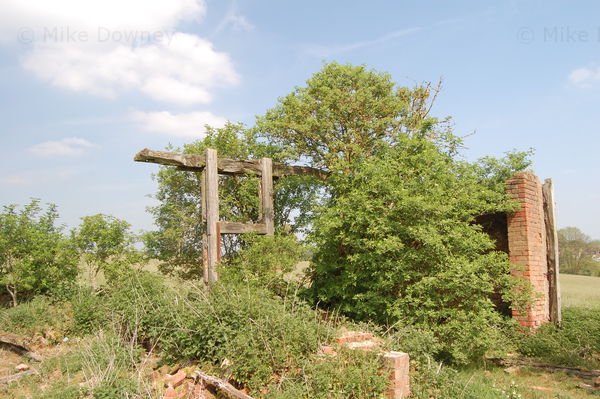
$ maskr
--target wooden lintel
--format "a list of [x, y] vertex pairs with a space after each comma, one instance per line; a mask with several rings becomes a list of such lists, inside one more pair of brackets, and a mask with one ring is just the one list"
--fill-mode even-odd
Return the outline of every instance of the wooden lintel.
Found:
[[239, 234], [250, 233], [265, 234], [267, 233], [267, 229], [265, 224], [253, 224], [245, 223], [229, 222], [225, 222], [221, 221], [220, 223], [219, 221], [220, 231], [221, 234]]
[[[206, 159], [204, 155], [184, 154], [180, 154], [162, 151], [152, 150], [146, 148], [137, 153], [134, 158], [134, 161], [141, 162], [155, 163], [160, 165], [175, 166], [180, 170], [191, 171], [195, 172], [202, 171], [206, 165]], [[221, 174], [248, 174], [261, 175], [261, 167], [260, 160], [237, 160], [226, 158], [219, 158], [217, 161], [218, 172]], [[324, 181], [327, 177], [328, 173], [319, 169], [303, 166], [291, 166], [276, 162], [273, 162], [273, 177], [278, 177], [298, 175], [310, 175]]]

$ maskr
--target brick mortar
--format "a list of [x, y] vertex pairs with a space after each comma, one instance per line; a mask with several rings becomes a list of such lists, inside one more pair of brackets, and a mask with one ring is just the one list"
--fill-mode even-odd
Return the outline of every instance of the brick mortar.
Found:
[[518, 201], [520, 205], [519, 209], [507, 216], [508, 228], [509, 258], [512, 263], [521, 267], [513, 269], [512, 274], [526, 279], [531, 282], [535, 292], [541, 294], [541, 298], [536, 298], [533, 304], [522, 314], [513, 311], [513, 317], [523, 326], [535, 328], [549, 320], [549, 310], [545, 227], [543, 205], [542, 186], [537, 176], [527, 172], [519, 172], [506, 182], [507, 192], [511, 198]]

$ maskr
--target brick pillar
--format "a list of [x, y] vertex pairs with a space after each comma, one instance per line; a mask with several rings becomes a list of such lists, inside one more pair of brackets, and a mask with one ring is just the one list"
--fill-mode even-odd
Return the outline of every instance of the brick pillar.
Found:
[[513, 310], [513, 317], [523, 326], [535, 329], [544, 323], [549, 321], [549, 297], [546, 239], [543, 204], [542, 185], [536, 176], [528, 172], [519, 172], [507, 181], [507, 191], [511, 198], [519, 201], [521, 207], [514, 212], [507, 215], [508, 227], [509, 256], [511, 261], [515, 266], [512, 271], [513, 275], [524, 278], [532, 283], [536, 296], [532, 305], [521, 314]]
[[390, 351], [392, 352], [387, 352], [383, 355], [384, 367], [390, 374], [390, 380], [386, 397], [392, 399], [404, 399], [410, 396], [409, 360], [408, 353]]

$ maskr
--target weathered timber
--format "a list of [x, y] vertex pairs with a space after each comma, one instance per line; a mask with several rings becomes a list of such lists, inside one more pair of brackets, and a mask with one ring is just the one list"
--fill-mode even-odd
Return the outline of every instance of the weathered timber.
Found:
[[544, 209], [544, 214], [546, 234], [548, 271], [547, 275], [549, 284], [549, 309], [550, 321], [558, 325], [562, 322], [561, 308], [561, 302], [559, 276], [559, 263], [558, 240], [556, 224], [555, 208], [554, 191], [551, 179], [546, 179], [542, 188]]
[[37, 370], [32, 369], [24, 371], [6, 377], [0, 378], [0, 384], [3, 384], [12, 382], [20, 379], [26, 376], [37, 374]]
[[12, 333], [0, 332], [0, 344], [22, 356], [26, 357], [39, 362], [43, 360], [42, 356], [32, 351], [28, 344], [28, 338]]
[[234, 399], [251, 399], [253, 398], [245, 394], [237, 389], [232, 385], [226, 381], [216, 377], [207, 374], [197, 370], [194, 374], [197, 378], [201, 380], [205, 385], [218, 391], [219, 393], [227, 398]]
[[218, 252], [219, 248], [220, 235], [218, 234], [219, 210], [218, 187], [217, 151], [213, 149], [206, 149], [205, 189], [206, 195], [205, 201], [206, 203], [207, 259], [207, 267], [208, 275], [204, 277], [207, 282], [216, 281], [218, 278], [216, 268], [219, 256]]
[[232, 222], [228, 222], [220, 221], [219, 224], [221, 234], [243, 234], [248, 233], [267, 234], [267, 229], [265, 223], [258, 224], [244, 223]]
[[273, 164], [271, 158], [261, 158], [261, 192], [262, 216], [262, 220], [266, 227], [266, 235], [274, 235], [274, 217], [273, 194], [273, 180], [272, 176]]
[[[206, 158], [204, 155], [180, 154], [162, 151], [152, 150], [146, 148], [137, 153], [134, 158], [134, 161], [141, 162], [145, 162], [171, 166], [175, 166], [180, 170], [199, 172], [206, 167]], [[222, 174], [248, 174], [261, 175], [261, 160], [237, 160], [225, 158], [219, 158], [217, 162], [218, 172]], [[300, 175], [310, 175], [322, 180], [327, 179], [328, 173], [319, 169], [303, 166], [291, 166], [280, 163], [273, 162], [272, 173], [273, 177], [278, 177]]]
[[600, 376], [600, 370], [588, 370], [580, 368], [557, 365], [546, 363], [538, 362], [532, 359], [526, 358], [512, 358], [508, 359], [500, 358], [487, 358], [486, 360], [503, 367], [518, 366], [523, 366], [543, 369], [549, 372], [564, 372], [566, 374], [588, 379], [595, 378]]

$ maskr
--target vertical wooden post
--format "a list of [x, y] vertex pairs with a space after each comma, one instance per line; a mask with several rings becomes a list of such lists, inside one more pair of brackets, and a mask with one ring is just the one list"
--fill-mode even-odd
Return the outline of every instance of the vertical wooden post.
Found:
[[266, 235], [274, 235], [274, 218], [273, 195], [272, 163], [272, 158], [262, 158], [260, 163], [261, 167], [261, 194], [262, 210], [263, 222], [266, 226]]
[[215, 281], [218, 279], [216, 268], [219, 256], [219, 241], [220, 239], [218, 230], [219, 212], [218, 183], [217, 151], [213, 149], [206, 149], [205, 181], [206, 187], [206, 206], [207, 256], [208, 260], [207, 265], [208, 272], [207, 278], [208, 282]]
[[559, 260], [558, 241], [556, 225], [555, 205], [553, 184], [551, 179], [546, 179], [542, 189], [544, 204], [544, 216], [546, 232], [548, 272], [549, 290], [549, 309], [550, 321], [558, 325], [562, 322], [561, 310], [561, 301], [559, 275]]
[[[203, 279], [205, 284], [208, 284], [208, 248], [207, 233], [205, 228], [205, 231], [202, 235], [202, 255]], [[206, 227], [206, 171], [202, 169], [202, 172], [198, 175], [200, 176], [201, 190], [201, 221]]]

